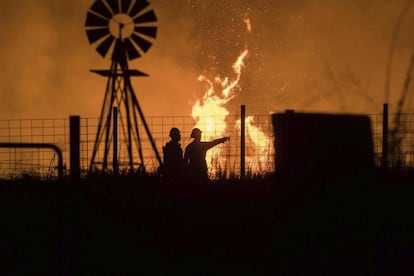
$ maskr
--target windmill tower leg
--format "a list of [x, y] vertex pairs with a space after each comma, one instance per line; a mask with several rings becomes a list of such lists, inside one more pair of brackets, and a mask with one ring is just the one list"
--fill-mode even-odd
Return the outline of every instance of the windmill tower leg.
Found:
[[152, 136], [147, 123], [144, 116], [143, 112], [133, 91], [131, 86], [130, 88], [132, 92], [131, 94], [132, 96], [135, 109], [137, 110], [141, 119], [146, 132], [149, 138], [150, 142], [155, 154], [156, 154], [157, 162], [158, 160], [159, 164], [162, 164], [162, 161], [158, 151], [154, 140]]
[[[89, 170], [92, 171], [99, 168], [103, 172], [107, 172], [108, 168], [108, 156], [110, 148], [113, 132], [111, 121], [113, 108], [114, 104], [115, 104], [117, 91], [115, 85], [117, 81], [115, 76], [110, 76], [108, 80], [104, 100], [98, 124], [98, 127], [94, 144]], [[116, 71], [116, 63], [112, 61], [111, 70], [109, 71], [113, 72]], [[102, 161], [97, 161], [97, 154], [103, 156]], [[99, 152], [100, 146], [103, 142], [104, 146], [103, 152]]]

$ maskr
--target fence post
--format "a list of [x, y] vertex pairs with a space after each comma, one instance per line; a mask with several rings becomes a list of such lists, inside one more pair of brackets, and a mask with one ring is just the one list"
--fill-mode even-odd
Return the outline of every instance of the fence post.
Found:
[[242, 180], [245, 176], [245, 105], [241, 105], [241, 122], [240, 145], [240, 177]]
[[388, 121], [388, 105], [389, 104], [385, 103], [383, 105], [383, 113], [382, 136], [382, 156], [381, 165], [383, 169], [387, 169], [388, 167], [388, 134], [389, 130]]
[[119, 171], [119, 167], [118, 160], [117, 155], [118, 157], [118, 109], [115, 105], [113, 108], [113, 171], [114, 175], [118, 175]]
[[79, 179], [80, 177], [80, 116], [70, 116], [70, 175], [71, 179]]

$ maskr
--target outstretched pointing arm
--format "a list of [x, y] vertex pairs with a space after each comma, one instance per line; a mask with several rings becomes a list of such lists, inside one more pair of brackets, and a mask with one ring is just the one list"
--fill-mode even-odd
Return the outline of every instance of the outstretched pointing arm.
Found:
[[230, 138], [228, 137], [224, 137], [222, 138], [221, 138], [213, 140], [214, 146], [219, 144], [221, 143], [225, 143], [226, 141], [230, 141]]
[[230, 140], [230, 138], [228, 137], [224, 137], [222, 138], [217, 139], [207, 142], [200, 142], [204, 145], [206, 150], [210, 149], [215, 146], [221, 143], [223, 143]]

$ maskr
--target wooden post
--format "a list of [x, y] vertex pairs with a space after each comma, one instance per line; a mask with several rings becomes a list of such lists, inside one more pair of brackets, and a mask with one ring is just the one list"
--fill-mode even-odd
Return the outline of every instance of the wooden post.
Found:
[[381, 165], [383, 169], [387, 169], [388, 167], [388, 135], [389, 131], [388, 120], [388, 104], [386, 103], [384, 103], [383, 108], [383, 115], [382, 134], [382, 154]]
[[80, 177], [80, 116], [70, 116], [70, 175], [71, 179], [79, 179]]
[[119, 171], [119, 167], [118, 160], [117, 155], [118, 157], [118, 109], [115, 105], [113, 108], [113, 171], [114, 175], [118, 175]]
[[245, 105], [241, 105], [241, 124], [240, 143], [240, 177], [242, 180], [245, 176]]

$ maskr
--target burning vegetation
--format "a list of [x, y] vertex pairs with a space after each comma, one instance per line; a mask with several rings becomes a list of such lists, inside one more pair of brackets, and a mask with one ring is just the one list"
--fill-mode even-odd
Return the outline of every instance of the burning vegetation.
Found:
[[[195, 120], [195, 127], [203, 129], [203, 138], [208, 140], [213, 139], [219, 136], [229, 136], [229, 133], [240, 133], [240, 119], [232, 124], [228, 122], [227, 118], [230, 114], [228, 106], [229, 102], [237, 97], [242, 88], [240, 82], [243, 73], [246, 65], [245, 61], [249, 56], [249, 51], [247, 47], [239, 54], [232, 66], [233, 77], [216, 75], [212, 80], [204, 75], [199, 75], [198, 81], [206, 83], [207, 89], [201, 100], [196, 100], [192, 108], [192, 116]], [[247, 144], [246, 142], [247, 152], [246, 160], [249, 165], [249, 170], [253, 173], [257, 173], [263, 170], [265, 166], [274, 155], [268, 150], [273, 147], [271, 139], [260, 127], [254, 125], [254, 116], [248, 116], [245, 121], [246, 125]], [[210, 172], [213, 176], [223, 169], [227, 168], [228, 156], [236, 153], [229, 153], [225, 146], [221, 146], [208, 152], [206, 157]], [[252, 29], [250, 19], [246, 16], [244, 20], [247, 32], [250, 33]]]

